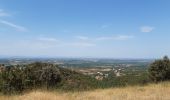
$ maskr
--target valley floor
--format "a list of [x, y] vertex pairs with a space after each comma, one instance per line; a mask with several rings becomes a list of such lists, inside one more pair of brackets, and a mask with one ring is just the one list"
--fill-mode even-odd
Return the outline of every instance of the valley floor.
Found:
[[98, 89], [93, 91], [79, 92], [70, 92], [66, 93], [56, 92], [38, 91], [35, 91], [21, 95], [9, 96], [0, 95], [0, 100], [170, 100], [170, 82], [165, 82], [163, 83], [156, 84], [152, 84], [145, 86], [132, 86], [121, 88], [103, 89]]

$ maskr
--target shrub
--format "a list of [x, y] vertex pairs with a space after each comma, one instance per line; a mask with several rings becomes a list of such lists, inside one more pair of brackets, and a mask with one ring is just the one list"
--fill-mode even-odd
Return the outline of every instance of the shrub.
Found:
[[19, 67], [14, 68], [16, 67], [8, 67], [10, 68], [6, 68], [4, 71], [3, 70], [1, 74], [2, 84], [1, 88], [2, 90], [5, 94], [7, 93], [18, 92], [22, 92], [24, 88], [24, 82], [23, 84], [24, 79], [23, 74], [24, 74], [22, 70], [23, 69], [17, 68]]
[[157, 60], [150, 65], [149, 70], [149, 76], [152, 81], [156, 82], [170, 80], [170, 61], [168, 57], [166, 55], [163, 59], [159, 60]]
[[6, 94], [15, 93], [13, 92], [18, 93], [18, 92], [20, 93], [24, 91], [26, 89], [34, 89], [38, 87], [47, 87], [47, 90], [50, 87], [54, 87], [59, 83], [61, 79], [60, 76], [60, 72], [58, 66], [56, 65], [44, 63], [35, 63], [31, 64], [23, 66], [18, 66], [20, 65], [15, 66], [5, 67], [5, 68], [0, 74], [0, 81], [1, 79], [0, 86], [1, 84], [0, 89], [1, 91]]

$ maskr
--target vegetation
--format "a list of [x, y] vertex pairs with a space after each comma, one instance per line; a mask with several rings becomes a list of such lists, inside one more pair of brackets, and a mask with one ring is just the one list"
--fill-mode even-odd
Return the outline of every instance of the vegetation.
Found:
[[170, 61], [168, 57], [166, 55], [163, 59], [159, 60], [157, 60], [150, 65], [149, 72], [149, 76], [152, 81], [156, 82], [170, 80]]
[[[2, 69], [0, 73], [0, 91], [3, 93], [8, 94], [19, 93], [23, 93], [23, 91], [39, 89], [53, 90], [58, 89], [56, 90], [69, 91], [79, 91], [90, 90], [100, 88], [120, 87], [130, 85], [142, 85], [148, 83], [148, 76], [146, 71], [140, 71], [140, 72], [128, 74], [125, 76], [116, 77], [116, 76], [111, 74], [111, 72], [109, 77], [104, 79], [101, 81], [96, 80], [94, 77], [84, 75], [80, 73], [64, 68], [58, 67], [58, 65], [51, 64], [47, 63], [36, 62], [31, 64], [21, 65], [11, 66], [7, 66]], [[137, 73], [141, 73], [141, 75], [140, 76], [136, 76]], [[131, 72], [126, 72], [129, 73]]]
[[102, 89], [98, 89], [90, 91], [84, 91], [70, 92], [66, 92], [52, 91], [34, 90], [36, 91], [27, 92], [22, 95], [14, 95], [8, 96], [4, 95], [0, 95], [0, 100], [169, 100], [170, 96], [169, 94], [170, 92], [170, 83], [168, 82], [162, 82], [164, 83], [154, 84], [149, 84], [145, 86], [129, 86], [122, 88], [116, 88]]
[[42, 63], [37, 63], [39, 62], [31, 64], [22, 66], [8, 66], [3, 69], [0, 76], [1, 78], [1, 88], [0, 88], [2, 92], [6, 93], [21, 92], [26, 89], [30, 89], [39, 87], [46, 86], [48, 88], [52, 86], [53, 86], [57, 85], [60, 81], [60, 73], [58, 67], [52, 64]]
[[144, 85], [150, 83], [150, 79], [151, 80], [155, 82], [170, 80], [170, 61], [169, 59], [166, 55], [163, 59], [159, 60], [157, 60], [151, 64], [148, 71], [147, 72], [146, 67], [142, 67], [138, 68], [134, 66], [135, 67], [124, 68], [127, 69], [123, 71], [123, 75], [118, 77], [116, 76], [115, 75], [113, 71], [110, 71], [108, 77], [103, 79], [104, 80], [96, 80], [94, 76], [82, 75], [84, 74], [71, 70], [71, 69], [59, 67], [59, 66], [54, 64], [37, 62], [29, 64], [24, 64], [12, 66], [6, 66], [0, 69], [0, 92], [6, 94], [23, 93], [23, 91], [37, 90], [38, 89], [53, 90], [70, 91], [83, 91], [102, 88], [121, 87], [133, 85]]
[[66, 91], [68, 91], [73, 90], [71, 91], [80, 90], [87, 90], [96, 88], [100, 85], [95, 85], [99, 83], [98, 82], [97, 80], [91, 77], [87, 76], [84, 75], [68, 69], [58, 67], [58, 65], [51, 64], [45, 63], [35, 62], [37, 63], [34, 63], [26, 65], [8, 66], [5, 67], [1, 70], [0, 75], [0, 90], [1, 92], [6, 94], [21, 93], [24, 91], [36, 89], [48, 89], [46, 90], [58, 89]]

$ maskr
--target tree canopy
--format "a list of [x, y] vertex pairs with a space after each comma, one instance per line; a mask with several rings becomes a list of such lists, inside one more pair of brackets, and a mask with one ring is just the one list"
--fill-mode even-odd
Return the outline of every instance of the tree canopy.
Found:
[[169, 56], [164, 56], [163, 59], [157, 60], [152, 63], [149, 68], [149, 76], [152, 81], [156, 82], [170, 80], [170, 61], [168, 57]]

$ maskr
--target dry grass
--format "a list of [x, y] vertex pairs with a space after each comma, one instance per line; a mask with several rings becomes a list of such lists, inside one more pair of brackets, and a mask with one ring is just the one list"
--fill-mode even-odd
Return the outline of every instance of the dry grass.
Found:
[[7, 96], [1, 95], [0, 98], [0, 100], [170, 100], [170, 83], [168, 82], [163, 82], [165, 83], [155, 84], [151, 84], [146, 86], [140, 87], [142, 86], [137, 86], [121, 88], [103, 89], [94, 90], [94, 91], [82, 92], [78, 92], [70, 93], [72, 92], [66, 93], [55, 92], [39, 91], [34, 91], [29, 93], [23, 94], [25, 95]]

